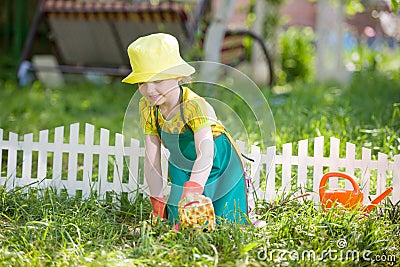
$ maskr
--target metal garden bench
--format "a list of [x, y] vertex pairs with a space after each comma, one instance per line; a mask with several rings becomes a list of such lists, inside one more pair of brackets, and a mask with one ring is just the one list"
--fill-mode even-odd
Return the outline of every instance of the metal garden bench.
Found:
[[[51, 45], [47, 53], [51, 52], [57, 60], [57, 70], [61, 72], [74, 73], [96, 72], [111, 75], [124, 76], [130, 72], [129, 60], [126, 54], [126, 48], [133, 40], [141, 36], [157, 32], [165, 32], [175, 35], [180, 43], [183, 55], [187, 58], [191, 54], [193, 60], [202, 60], [201, 55], [192, 51], [194, 46], [201, 48], [202, 44], [201, 39], [195, 37], [202, 34], [207, 26], [206, 15], [210, 12], [211, 0], [203, 0], [188, 2], [167, 1], [154, 4], [150, 2], [137, 2], [116, 0], [110, 1], [46, 0], [42, 0], [39, 5], [26, 42], [21, 58], [21, 62], [32, 60], [33, 56], [44, 53], [35, 48], [35, 42], [41, 25], [48, 28], [48, 38]], [[227, 30], [221, 50], [221, 63], [235, 67], [249, 59], [249, 49], [245, 45], [245, 39], [249, 38], [254, 42], [261, 46], [268, 69], [269, 85], [273, 83], [273, 70], [270, 56], [262, 38], [253, 32], [246, 30]], [[36, 65], [34, 70], [47, 69]]]

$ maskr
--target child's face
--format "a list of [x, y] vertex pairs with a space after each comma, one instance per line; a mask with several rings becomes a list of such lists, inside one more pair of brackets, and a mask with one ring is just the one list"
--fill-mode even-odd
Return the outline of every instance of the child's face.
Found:
[[170, 98], [174, 97], [173, 91], [178, 89], [179, 88], [178, 83], [179, 79], [171, 79], [167, 80], [163, 80], [152, 82], [140, 83], [138, 84], [140, 93], [146, 98], [154, 105], [160, 105], [164, 104], [164, 103], [169, 100], [173, 100]]

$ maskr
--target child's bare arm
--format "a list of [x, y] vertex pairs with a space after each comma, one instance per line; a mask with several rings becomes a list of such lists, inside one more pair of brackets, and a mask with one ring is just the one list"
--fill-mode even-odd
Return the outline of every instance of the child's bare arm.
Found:
[[159, 197], [163, 196], [163, 190], [162, 186], [163, 184], [161, 172], [161, 144], [159, 138], [155, 135], [145, 135], [145, 150], [144, 169], [144, 173], [147, 183], [149, 187], [150, 193], [152, 196]]
[[204, 187], [205, 184], [209, 176], [213, 164], [214, 150], [214, 145], [212, 132], [210, 125], [195, 132], [194, 137], [196, 151], [197, 157], [193, 166], [191, 176], [189, 180], [195, 182]]

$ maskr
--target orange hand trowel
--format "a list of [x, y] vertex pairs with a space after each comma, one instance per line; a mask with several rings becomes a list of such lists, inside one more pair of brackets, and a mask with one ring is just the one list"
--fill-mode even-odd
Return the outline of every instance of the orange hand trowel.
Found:
[[[365, 206], [362, 205], [363, 198], [364, 196], [359, 187], [357, 183], [353, 177], [345, 173], [339, 172], [327, 172], [322, 178], [320, 182], [319, 191], [320, 201], [321, 201], [323, 210], [327, 210], [335, 206], [340, 206], [347, 210], [358, 209], [366, 214], [368, 214], [387, 196], [392, 192], [393, 188], [392, 186], [386, 190], [369, 204]], [[343, 189], [341, 188], [325, 189], [326, 184], [329, 178], [333, 177], [343, 178], [351, 182], [353, 189]]]

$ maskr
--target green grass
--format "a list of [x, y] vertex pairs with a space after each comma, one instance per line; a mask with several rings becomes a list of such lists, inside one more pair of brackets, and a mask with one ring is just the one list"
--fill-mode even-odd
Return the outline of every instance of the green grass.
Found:
[[295, 142], [301, 139], [306, 139], [318, 136], [337, 137], [343, 142], [351, 142], [357, 145], [358, 149], [364, 147], [373, 149], [374, 153], [381, 152], [392, 156], [400, 153], [400, 81], [390, 79], [386, 76], [376, 73], [365, 72], [356, 74], [348, 85], [344, 86], [333, 83], [320, 83], [308, 84], [300, 83], [291, 85], [291, 93], [287, 96], [275, 97], [271, 95], [270, 100], [276, 125], [278, 146], [287, 142]]
[[[15, 266], [145, 266], [266, 266], [282, 264], [309, 266], [368, 266], [379, 257], [385, 257], [390, 264], [399, 259], [399, 217], [392, 217], [384, 210], [366, 217], [354, 212], [341, 214], [337, 211], [323, 212], [316, 210], [311, 202], [302, 203], [290, 200], [290, 195], [282, 197], [272, 204], [260, 203], [258, 212], [267, 223], [265, 227], [261, 229], [250, 226], [226, 225], [218, 225], [215, 231], [201, 234], [188, 231], [177, 232], [162, 224], [150, 228], [145, 220], [149, 211], [148, 202], [139, 199], [132, 205], [119, 208], [111, 204], [106, 205], [93, 198], [85, 200], [57, 196], [52, 190], [47, 190], [45, 196], [39, 199], [16, 192], [6, 193], [0, 190], [1, 214], [0, 226], [2, 230], [0, 236], [0, 264]], [[136, 226], [140, 229], [135, 235], [131, 233]], [[337, 247], [343, 243], [344, 247]]]
[[117, 84], [101, 85], [89, 84], [91, 83], [78, 84], [74, 83], [59, 89], [47, 89], [37, 81], [31, 86], [18, 88], [14, 81], [0, 82], [1, 93], [0, 118], [0, 127], [7, 131], [11, 131], [19, 134], [36, 133], [40, 130], [48, 129], [52, 129], [59, 126], [67, 126], [72, 123], [90, 123], [96, 126], [97, 129], [102, 128], [110, 129], [113, 132], [122, 132], [122, 124], [124, 115], [135, 87], [129, 87], [121, 83]]
[[[214, 232], [198, 234], [189, 231], [175, 232], [166, 225], [149, 226], [146, 220], [150, 210], [149, 199], [138, 198], [134, 203], [124, 203], [120, 209], [116, 203], [107, 203], [97, 200], [94, 196], [85, 200], [56, 194], [50, 189], [45, 191], [42, 197], [16, 189], [7, 193], [0, 187], [0, 266], [269, 266], [273, 265], [290, 266], [400, 266], [400, 204], [387, 202], [368, 217], [361, 216], [355, 212], [343, 213], [333, 210], [326, 213], [314, 208], [313, 203], [294, 200], [292, 194], [280, 196], [272, 203], [259, 203], [257, 209], [260, 219], [266, 220], [266, 227], [259, 229], [251, 226], [219, 225]], [[358, 148], [362, 146], [371, 148], [375, 157], [379, 151], [388, 154], [391, 158], [400, 152], [400, 80], [373, 72], [365, 72], [355, 75], [348, 85], [342, 86], [335, 83], [299, 83], [288, 85], [292, 91], [286, 95], [277, 95], [265, 90], [265, 94], [271, 106], [276, 124], [276, 140], [279, 151], [281, 144], [322, 135], [328, 137], [333, 136], [356, 144]], [[48, 89], [37, 83], [32, 86], [19, 88], [12, 82], [3, 82], [0, 86], [0, 127], [5, 130], [23, 134], [70, 124], [75, 122], [92, 123], [98, 128], [103, 127], [115, 132], [121, 132], [124, 112], [135, 89], [121, 84], [111, 84], [106, 86], [84, 85], [73, 85], [58, 89]], [[135, 235], [131, 232], [136, 228], [141, 229]], [[309, 260], [315, 256], [317, 261]], [[346, 243], [344, 247], [337, 246]]]

